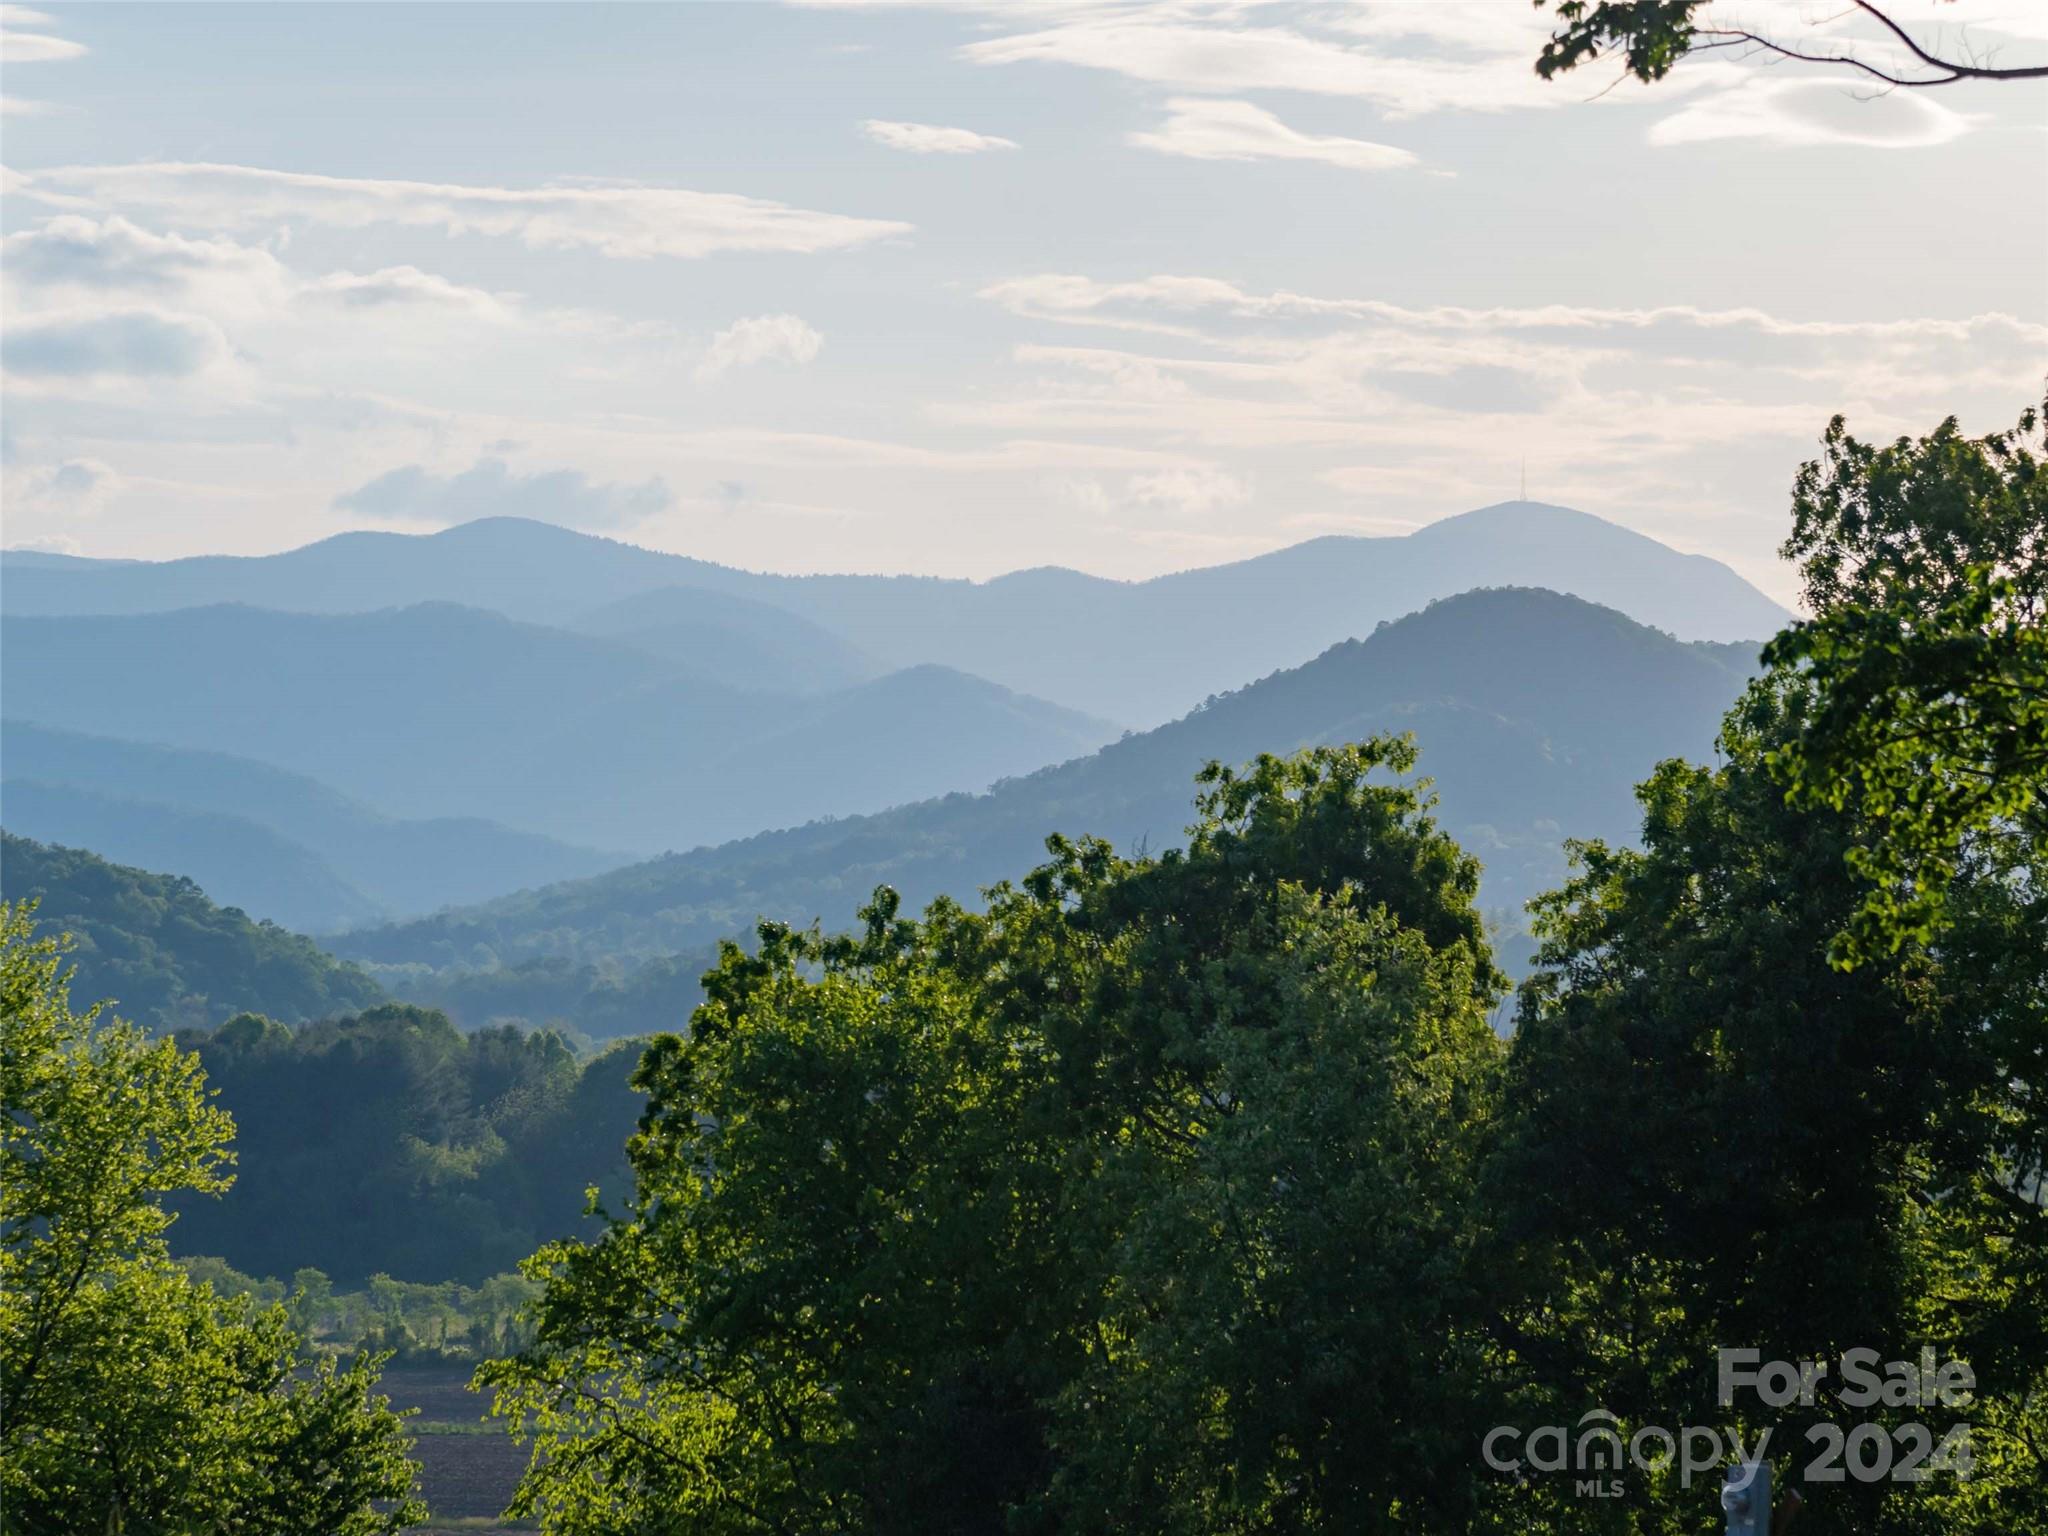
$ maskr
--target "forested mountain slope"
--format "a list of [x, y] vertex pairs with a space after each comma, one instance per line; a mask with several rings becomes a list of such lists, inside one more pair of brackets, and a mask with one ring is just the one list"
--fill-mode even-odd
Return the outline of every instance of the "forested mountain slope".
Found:
[[973, 796], [955, 795], [867, 816], [771, 833], [408, 924], [360, 931], [337, 942], [340, 952], [377, 963], [466, 968], [481, 954], [506, 965], [541, 956], [590, 958], [694, 952], [722, 936], [746, 932], [757, 915], [843, 925], [877, 883], [895, 885], [914, 906], [942, 892], [969, 899], [980, 885], [1030, 866], [1049, 832], [1101, 835], [1124, 847], [1174, 844], [1189, 816], [1193, 773], [1209, 758], [1227, 762], [1385, 731], [1414, 731], [1441, 796], [1440, 818], [1487, 866], [1484, 901], [1510, 913], [1560, 875], [1566, 836], [1630, 837], [1638, 820], [1631, 787], [1661, 757], [1710, 755], [1721, 714], [1742, 689], [1754, 648], [1690, 645], [1635, 623], [1615, 611], [1549, 592], [1511, 588], [1456, 596], [1210, 703], [1181, 720]]
[[209, 1026], [250, 1009], [293, 1023], [358, 1010], [381, 1001], [382, 989], [359, 969], [331, 956], [305, 937], [215, 904], [190, 879], [111, 864], [89, 852], [47, 845], [0, 832], [0, 896], [11, 903], [34, 899], [39, 930], [74, 935], [72, 999], [79, 1005], [110, 998], [118, 1013], [153, 1031]]
[[178, 871], [224, 904], [298, 931], [326, 932], [396, 915], [347, 882], [317, 854], [257, 822], [235, 815], [107, 794], [73, 785], [9, 776], [0, 787], [0, 820], [15, 833], [49, 844], [86, 849], [114, 862], [138, 868]]

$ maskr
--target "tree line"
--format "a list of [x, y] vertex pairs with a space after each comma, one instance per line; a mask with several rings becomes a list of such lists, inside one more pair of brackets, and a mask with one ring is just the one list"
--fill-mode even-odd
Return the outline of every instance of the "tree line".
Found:
[[639, 1046], [623, 1041], [585, 1059], [554, 1031], [497, 1026], [464, 1034], [441, 1012], [407, 1004], [384, 1004], [353, 1015], [293, 1028], [249, 1013], [210, 1031], [180, 1032], [176, 1043], [196, 1054], [210, 1085], [235, 1119], [241, 1170], [230, 1190], [176, 1197], [174, 1243], [181, 1254], [217, 1256], [242, 1272], [277, 1277], [309, 1265], [354, 1288], [380, 1272], [414, 1281], [479, 1283], [515, 1266], [545, 1240], [578, 1230], [588, 1188], [599, 1185], [616, 1197], [627, 1185], [623, 1148], [642, 1106], [629, 1081]]

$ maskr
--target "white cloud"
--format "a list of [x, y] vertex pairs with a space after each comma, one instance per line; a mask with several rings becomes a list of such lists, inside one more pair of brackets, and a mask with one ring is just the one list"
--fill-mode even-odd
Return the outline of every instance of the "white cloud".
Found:
[[63, 61], [83, 56], [88, 50], [84, 45], [41, 31], [22, 30], [29, 28], [44, 28], [54, 25], [53, 18], [44, 13], [18, 6], [0, 6], [0, 63], [17, 65], [26, 63]]
[[638, 485], [594, 483], [581, 471], [563, 469], [526, 473], [514, 472], [503, 459], [486, 457], [467, 470], [451, 476], [438, 475], [417, 464], [394, 469], [335, 499], [336, 510], [382, 521], [418, 521], [447, 525], [483, 517], [516, 516], [587, 528], [627, 528], [668, 511], [676, 503], [672, 491], [658, 475]]
[[1498, 24], [1495, 30], [1501, 45], [1476, 54], [1462, 48], [1420, 55], [1407, 48], [1384, 48], [1376, 38], [1353, 41], [1287, 27], [1235, 25], [1235, 7], [1213, 17], [1178, 7], [1078, 16], [1038, 30], [975, 42], [962, 49], [966, 58], [982, 64], [1052, 63], [1104, 70], [1183, 91], [1230, 94], [1278, 90], [1360, 98], [1374, 103], [1392, 118], [1452, 109], [1486, 112], [1564, 104], [1577, 96], [1545, 87], [1530, 68], [1542, 34], [1530, 41], [1525, 17], [1535, 13], [1496, 4], [1482, 7]]
[[635, 185], [559, 185], [527, 189], [336, 177], [220, 164], [142, 163], [62, 167], [21, 176], [26, 192], [60, 206], [157, 210], [187, 224], [233, 231], [270, 230], [280, 222], [299, 221], [351, 229], [390, 225], [517, 239], [534, 248], [585, 249], [620, 258], [693, 258], [734, 251], [808, 253], [847, 249], [909, 232], [909, 224], [806, 210], [747, 196]]
[[1217, 278], [1172, 274], [1112, 280], [1052, 272], [990, 284], [982, 296], [1025, 318], [1129, 336], [1128, 345], [1018, 345], [1012, 386], [932, 407], [946, 426], [1048, 438], [1065, 435], [1164, 451], [1199, 443], [1214, 463], [1058, 483], [1059, 502], [1127, 534], [1140, 507], [1169, 508], [1189, 527], [1243, 526], [1244, 485], [1293, 518], [1410, 522], [1513, 495], [1525, 455], [1533, 494], [1645, 526], [1659, 538], [1738, 520], [1760, 548], [1772, 534], [1787, 467], [1810, 454], [1815, 433], [1839, 409], [1873, 437], [1921, 429], [1957, 410], [1981, 431], [2036, 390], [2048, 326], [2000, 313], [1837, 320], [1702, 306], [1409, 306], [1373, 298], [1254, 291]]
[[[1696, 329], [1704, 331], [1749, 330], [1773, 336], [1894, 338], [1967, 342], [1997, 331], [2034, 346], [2048, 346], [2048, 326], [1995, 312], [1960, 318], [1909, 316], [1863, 321], [1805, 320], [1780, 316], [1757, 308], [1707, 309], [1696, 306], [1613, 307], [1563, 304], [1519, 307], [1409, 306], [1364, 297], [1319, 297], [1281, 290], [1261, 295], [1220, 279], [1182, 275], [1158, 275], [1113, 283], [1076, 274], [1046, 273], [1004, 280], [981, 289], [979, 295], [1019, 315], [1120, 329], [1140, 328], [1143, 317], [1164, 312], [1181, 321], [1205, 311], [1242, 320], [1361, 320], [1462, 332]], [[1181, 322], [1174, 334], [1197, 335]]]
[[1169, 469], [1132, 477], [1127, 488], [1128, 499], [1141, 506], [1156, 507], [1197, 515], [1244, 502], [1250, 493], [1240, 479], [1213, 466], [1198, 466]]
[[108, 504], [121, 490], [122, 478], [111, 466], [91, 458], [75, 458], [59, 462], [7, 467], [4, 487], [8, 502], [17, 513], [37, 514], [50, 521], [93, 516]]
[[823, 346], [823, 335], [794, 314], [769, 314], [741, 319], [715, 335], [695, 373], [700, 382], [711, 382], [733, 369], [767, 363], [802, 366], [814, 360]]
[[135, 293], [189, 296], [206, 289], [272, 306], [290, 282], [288, 275], [272, 252], [226, 240], [204, 240], [146, 230], [117, 215], [102, 221], [76, 215], [60, 215], [0, 240], [0, 265], [10, 285], [75, 293]]
[[1357, 170], [1384, 170], [1414, 165], [1417, 157], [1405, 149], [1358, 139], [1305, 134], [1290, 127], [1273, 114], [1247, 101], [1177, 98], [1167, 103], [1171, 115], [1159, 129], [1131, 134], [1131, 143], [1175, 155], [1210, 160], [1297, 159]]
[[1653, 126], [1648, 137], [1653, 144], [1674, 145], [1747, 138], [1794, 146], [1845, 145], [1873, 148], [1905, 148], [1944, 144], [1970, 131], [1973, 119], [1921, 93], [1896, 92], [1878, 97], [1842, 78], [1748, 77], [1731, 88], [1698, 97]]
[[309, 298], [353, 310], [425, 307], [455, 310], [489, 319], [509, 318], [509, 301], [485, 290], [460, 284], [410, 265], [382, 269], [368, 274], [334, 272], [306, 284], [301, 292]]
[[[1977, 119], [1914, 92], [1872, 99], [1868, 78], [1845, 71], [1788, 80], [1759, 67], [1780, 61], [1758, 48], [1697, 53], [1654, 87], [1604, 68], [1545, 83], [1534, 74], [1533, 61], [1557, 23], [1554, 11], [1490, 0], [1371, 0], [1345, 7], [1285, 9], [1229, 0], [1161, 0], [1157, 3], [1051, 8], [1028, 5], [986, 7], [1008, 24], [1032, 27], [967, 44], [962, 54], [985, 65], [1047, 63], [1106, 71], [1178, 92], [1232, 96], [1271, 90], [1351, 98], [1371, 103], [1390, 121], [1443, 112], [1485, 113], [1608, 102], [1678, 99], [1713, 92], [1656, 125], [1652, 142], [1670, 144], [1742, 137], [1790, 145], [1848, 144], [1887, 149], [1945, 142], [1971, 130]], [[1740, 27], [1800, 49], [1860, 60], [1910, 75], [1927, 73], [1874, 20], [1849, 6], [1828, 13], [1775, 1], [1738, 2], [1704, 8], [1694, 19], [1702, 27]], [[2048, 31], [2048, 9], [2008, 0], [1947, 0], [1928, 15], [1906, 14], [1908, 30], [1944, 57], [2036, 63]], [[1368, 150], [1295, 135], [1281, 123], [1242, 116], [1258, 110], [1240, 102], [1228, 113], [1215, 106], [1137, 141], [1170, 152], [1229, 158], [1282, 154], [1374, 168]]]
[[9, 378], [90, 380], [103, 377], [182, 378], [199, 373], [228, 357], [228, 346], [219, 328], [203, 317], [145, 309], [50, 313], [9, 324], [3, 360]]
[[1097, 474], [1054, 476], [1044, 482], [1044, 491], [1057, 501], [1098, 521], [1128, 523], [1131, 513], [1166, 513], [1197, 520], [1223, 508], [1239, 505], [1250, 495], [1243, 481], [1212, 464], [1190, 462], [1126, 476], [1118, 488]]
[[875, 119], [868, 119], [860, 125], [869, 138], [889, 148], [916, 154], [971, 154], [1019, 147], [1015, 141], [962, 128]]

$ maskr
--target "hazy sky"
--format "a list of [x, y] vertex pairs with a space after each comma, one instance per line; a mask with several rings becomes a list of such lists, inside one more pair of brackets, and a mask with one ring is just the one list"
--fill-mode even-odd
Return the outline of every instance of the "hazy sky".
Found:
[[[921, 5], [7, 7], [4, 79], [5, 542], [109, 556], [274, 551], [354, 526], [420, 530], [507, 510], [749, 567], [983, 574], [1053, 562], [1124, 577], [1219, 561], [1330, 532], [1392, 532], [1517, 494], [1573, 505], [1728, 561], [1777, 595], [1788, 482], [1834, 410], [1869, 434], [2008, 424], [2041, 390], [2048, 338], [2048, 86], [1958, 86], [1873, 99], [1848, 77], [1806, 66], [1695, 58], [1659, 87], [1617, 84], [1605, 65], [1545, 86], [1529, 70], [1546, 23], [1524, 0], [1328, 4], [983, 2]], [[2012, 63], [2048, 56], [2043, 0], [1900, 0], [1899, 13]], [[1837, 8], [1750, 6], [1782, 31]]]

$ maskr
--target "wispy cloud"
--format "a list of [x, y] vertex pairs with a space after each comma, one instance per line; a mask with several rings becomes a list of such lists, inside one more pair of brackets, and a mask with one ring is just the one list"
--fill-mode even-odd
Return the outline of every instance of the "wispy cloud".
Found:
[[126, 165], [68, 166], [22, 175], [23, 191], [60, 206], [157, 211], [184, 223], [222, 230], [265, 230], [291, 220], [350, 229], [392, 225], [516, 239], [534, 248], [586, 249], [619, 258], [700, 258], [724, 252], [814, 253], [852, 248], [910, 232], [906, 223], [807, 210], [743, 195], [635, 185], [559, 185], [528, 189], [325, 176], [232, 165], [197, 163], [143, 163]]
[[453, 475], [438, 475], [417, 464], [394, 469], [335, 499], [335, 510], [384, 521], [418, 521], [446, 525], [486, 516], [521, 516], [583, 528], [629, 528], [667, 511], [676, 504], [672, 491], [659, 476], [636, 485], [595, 483], [580, 471], [563, 469], [520, 474], [498, 458], [483, 458], [469, 469]]
[[1130, 499], [1141, 506], [1161, 507], [1197, 515], [1245, 502], [1249, 497], [1249, 490], [1239, 478], [1214, 466], [1190, 466], [1173, 468], [1135, 476], [1129, 482], [1127, 492]]
[[0, 5], [0, 63], [17, 64], [64, 61], [82, 56], [88, 51], [84, 45], [55, 35], [46, 30], [56, 25], [54, 18], [45, 13], [21, 6]]
[[1840, 79], [1757, 77], [1695, 99], [1651, 127], [1649, 141], [1663, 146], [1742, 138], [1758, 139], [1786, 145], [1851, 145], [1869, 148], [1911, 148], [1946, 143], [1970, 131], [1974, 119], [1923, 94], [1907, 93], [1873, 96]]
[[1290, 127], [1273, 114], [1247, 101], [1178, 97], [1167, 104], [1171, 115], [1158, 129], [1131, 134], [1131, 143], [1172, 155], [1211, 160], [1292, 159], [1314, 161], [1347, 169], [1375, 171], [1415, 165], [1417, 158], [1410, 150], [1347, 137], [1310, 135]]
[[868, 118], [860, 125], [867, 137], [889, 148], [909, 153], [961, 155], [1019, 148], [1016, 141], [963, 128]]
[[[1409, 117], [1451, 109], [1487, 112], [1562, 104], [1569, 99], [1545, 88], [1529, 67], [1545, 31], [1534, 10], [1433, 0], [1431, 4], [1389, 8], [1399, 12], [1458, 11], [1466, 13], [1455, 36], [1446, 38], [1441, 27], [1382, 15], [1376, 29], [1371, 13], [1317, 12], [1311, 16], [1353, 21], [1350, 29], [1242, 25], [1244, 7], [1167, 5], [1075, 14], [1035, 30], [976, 41], [961, 50], [970, 61], [990, 65], [1050, 63], [1102, 70], [1182, 91], [1229, 94], [1275, 90], [1358, 98], [1376, 104], [1388, 117]], [[1418, 38], [1433, 51], [1416, 52]]]
[[1156, 488], [1148, 504], [1197, 529], [1230, 523], [1231, 483], [1259, 482], [1262, 505], [1277, 497], [1301, 515], [1417, 518], [1511, 494], [1525, 455], [1543, 496], [1643, 524], [1650, 508], [1658, 536], [1716, 549], [1710, 529], [1735, 517], [1769, 529], [1782, 502], [1782, 478], [1830, 415], [1841, 410], [1881, 436], [1995, 402], [1994, 421], [2037, 386], [2048, 326], [1998, 312], [1843, 320], [1696, 306], [1411, 306], [1371, 297], [1256, 291], [1216, 278], [1171, 273], [1111, 281], [1057, 272], [1010, 279], [984, 287], [981, 296], [1023, 318], [1105, 334], [1102, 344], [1022, 343], [1012, 352], [1018, 374], [1008, 390], [933, 405], [932, 414], [950, 427], [1167, 450], [1195, 443], [1216, 456], [1216, 472], [1147, 473], [1123, 485], [1096, 475], [1063, 485], [1065, 503], [1106, 519], [1140, 505], [1138, 479]]
[[[1584, 106], [1588, 92], [1571, 83], [1541, 81], [1531, 66], [1556, 21], [1552, 12], [1482, 0], [1437, 0], [1291, 9], [1221, 0], [1157, 0], [1153, 3], [1056, 6], [969, 3], [1012, 30], [965, 45], [962, 56], [982, 65], [1054, 64], [1103, 71], [1179, 92], [1226, 96], [1280, 92], [1356, 99], [1392, 121], [1443, 113], [1483, 113]], [[1597, 95], [1606, 104], [1654, 102], [1677, 109], [1650, 128], [1650, 141], [1665, 146], [1741, 136], [1794, 147], [1852, 143], [1867, 148], [1905, 148], [1946, 141], [1972, 129], [1977, 119], [1913, 92], [1875, 101], [1828, 76], [1791, 78], [1761, 68], [1771, 57], [1735, 52], [1690, 58], [1654, 87], [1623, 76]], [[1743, 27], [1825, 55], [1863, 58], [1893, 69], [1915, 67], [1891, 36], [1853, 8], [1822, 14], [1768, 0], [1724, 0], [1695, 16], [1696, 24]], [[2031, 62], [2048, 30], [2042, 8], [2008, 0], [1952, 0], [1906, 23], [1923, 41], [1954, 57], [2006, 56], [2014, 39]], [[1198, 117], [1179, 137], [1227, 144], [1238, 125], [1219, 115], [1210, 134]], [[1269, 154], [1356, 164], [1298, 143]], [[1175, 137], [1170, 127], [1138, 142], [1165, 149]], [[1282, 147], [1288, 130], [1247, 123]]]
[[10, 378], [87, 380], [101, 377], [178, 378], [193, 375], [226, 358], [228, 348], [219, 329], [199, 317], [141, 309], [49, 314], [10, 324], [3, 362]]
[[695, 372], [699, 382], [712, 382], [734, 369], [766, 363], [801, 366], [815, 360], [824, 342], [822, 334], [796, 315], [784, 313], [743, 318], [716, 334]]
[[1987, 330], [2004, 330], [2035, 345], [2048, 345], [2048, 326], [1995, 313], [1967, 317], [1895, 316], [1871, 320], [1810, 320], [1783, 316], [1755, 307], [1712, 309], [1683, 304], [1642, 307], [1555, 304], [1534, 306], [1408, 306], [1374, 298], [1306, 295], [1285, 290], [1257, 293], [1220, 279], [1186, 275], [1160, 275], [1110, 282], [1077, 274], [1047, 273], [1004, 280], [982, 288], [980, 296], [1020, 315], [1120, 328], [1147, 315], [1189, 316], [1204, 311], [1244, 319], [1351, 319], [1384, 321], [1462, 331], [1511, 330], [1648, 329], [1681, 325], [1705, 330], [1750, 329], [1769, 335], [1818, 337], [1933, 338], [1962, 342]]

